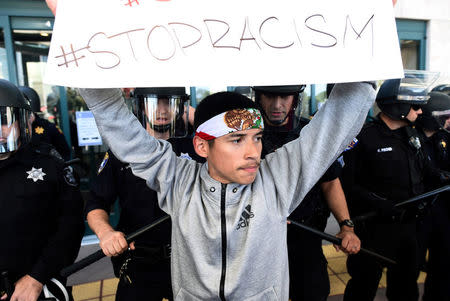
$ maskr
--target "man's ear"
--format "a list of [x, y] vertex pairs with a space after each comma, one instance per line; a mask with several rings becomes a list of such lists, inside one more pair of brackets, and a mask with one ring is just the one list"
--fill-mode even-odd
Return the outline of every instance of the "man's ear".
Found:
[[207, 158], [208, 157], [209, 147], [208, 141], [205, 140], [197, 136], [194, 136], [193, 140], [193, 144], [195, 152], [201, 157]]

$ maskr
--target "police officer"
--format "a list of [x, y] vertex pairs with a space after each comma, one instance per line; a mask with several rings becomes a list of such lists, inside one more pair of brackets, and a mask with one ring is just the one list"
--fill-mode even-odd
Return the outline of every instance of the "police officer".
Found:
[[[121, 162], [108, 150], [98, 171], [97, 177], [91, 189], [92, 198], [88, 201], [86, 209], [88, 223], [99, 238], [102, 250], [108, 256], [113, 256], [112, 260], [116, 276], [120, 278], [116, 295], [116, 300], [161, 300], [165, 298], [173, 300], [170, 273], [170, 259], [171, 225], [168, 221], [138, 238], [135, 242], [130, 244], [131, 251], [127, 251], [128, 245], [124, 237], [124, 233], [130, 233], [166, 215], [159, 208], [155, 191], [149, 189], [144, 180], [133, 175], [129, 165]], [[201, 160], [194, 151], [191, 138], [168, 138], [186, 136], [187, 122], [186, 110], [188, 97], [185, 92], [185, 88], [174, 87], [170, 88], [137, 88], [134, 93], [135, 99], [133, 106], [133, 110], [144, 127], [152, 135], [160, 139], [169, 139], [175, 153], [183, 158]], [[111, 207], [118, 197], [121, 209], [120, 219], [116, 230], [109, 224], [108, 215]]]
[[[0, 79], [0, 120], [1, 126], [0, 143], [0, 234], [2, 241], [0, 248], [0, 269], [3, 288], [2, 299], [9, 297], [14, 301], [21, 300], [36, 301], [42, 292], [44, 284], [54, 277], [58, 277], [60, 270], [74, 261], [78, 252], [84, 228], [82, 217], [82, 200], [78, 185], [70, 167], [64, 166], [64, 162], [49, 145], [31, 142], [31, 127], [33, 116], [29, 103], [17, 87], [5, 80]], [[7, 284], [14, 286], [12, 291], [8, 291]]]
[[[288, 248], [290, 280], [290, 299], [294, 301], [302, 300], [307, 301], [326, 300], [330, 292], [330, 287], [327, 269], [327, 262], [322, 249], [322, 239], [294, 226], [289, 226], [287, 238]], [[353, 230], [353, 225], [348, 212], [345, 198], [339, 178], [341, 166], [336, 160], [325, 174], [306, 196], [300, 205], [292, 213], [289, 218], [320, 230], [325, 231], [330, 208], [340, 224], [341, 231], [336, 235], [343, 239], [342, 250], [351, 253], [359, 252], [360, 242]], [[300, 117], [301, 105], [301, 94], [306, 86], [258, 86], [254, 87], [256, 101], [261, 107], [264, 118], [265, 128], [263, 136], [263, 155], [273, 152], [278, 148], [299, 136], [301, 128], [307, 124], [309, 120]]]
[[[344, 153], [344, 185], [350, 211], [352, 216], [374, 211], [379, 211], [379, 217], [373, 220], [367, 220], [364, 225], [357, 225], [356, 232], [366, 248], [373, 249], [397, 261], [397, 266], [388, 266], [386, 295], [390, 301], [400, 300], [405, 301], [418, 299], [418, 289], [416, 281], [416, 274], [418, 270], [415, 210], [394, 209], [395, 204], [422, 193], [425, 189], [423, 180], [426, 173], [424, 158], [418, 131], [414, 128], [413, 124], [421, 113], [421, 105], [425, 104], [428, 98], [426, 89], [409, 89], [407, 85], [400, 85], [401, 79], [386, 80], [378, 92], [376, 100], [381, 112], [376, 119], [365, 126], [355, 140], [356, 143], [352, 149]], [[363, 254], [348, 256], [347, 268], [351, 278], [346, 287], [344, 300], [364, 301], [374, 299], [382, 273], [383, 264]]]
[[40, 100], [39, 96], [35, 90], [29, 87], [25, 86], [20, 86], [19, 88], [20, 90], [30, 102], [31, 106], [34, 116], [34, 121], [32, 127], [32, 141], [37, 142], [41, 141], [52, 145], [66, 161], [70, 159], [71, 152], [69, 147], [61, 130], [52, 123], [45, 119], [41, 117], [42, 113], [40, 109]]
[[[437, 300], [450, 301], [450, 261], [448, 257], [450, 253], [450, 196], [448, 192], [442, 194], [435, 199], [431, 200], [430, 213], [419, 225], [419, 245], [421, 248], [421, 259], [425, 261], [426, 250], [429, 250], [428, 262], [426, 266], [426, 270], [427, 274], [424, 287], [423, 301]], [[450, 179], [444, 179], [449, 176], [450, 168], [450, 96], [439, 92], [431, 92], [429, 101], [426, 105], [422, 107], [423, 113], [418, 120], [418, 125], [423, 131], [426, 137], [424, 143], [424, 150], [428, 161], [434, 168], [442, 170], [441, 180], [445, 181], [447, 185]], [[437, 189], [444, 184], [440, 181], [426, 181], [427, 190]]]

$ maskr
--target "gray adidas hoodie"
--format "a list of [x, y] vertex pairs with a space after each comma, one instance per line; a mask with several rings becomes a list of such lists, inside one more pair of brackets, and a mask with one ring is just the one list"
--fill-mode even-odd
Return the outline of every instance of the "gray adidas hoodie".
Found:
[[149, 135], [126, 106], [118, 89], [79, 89], [82, 95], [94, 115], [101, 135], [112, 151], [121, 161], [130, 163], [134, 173], [147, 181], [149, 187], [158, 192], [159, 206], [172, 217], [172, 277], [175, 300], [288, 300], [289, 280], [287, 248], [286, 243], [287, 217], [299, 204], [305, 195], [342, 151], [358, 133], [375, 98], [375, 92], [372, 86], [366, 83], [350, 83], [336, 85], [330, 98], [313, 119], [302, 131], [299, 138], [285, 145], [262, 160], [254, 183], [248, 185], [230, 184], [224, 185], [211, 178], [208, 173], [208, 165], [176, 157], [168, 142], [156, 139]]

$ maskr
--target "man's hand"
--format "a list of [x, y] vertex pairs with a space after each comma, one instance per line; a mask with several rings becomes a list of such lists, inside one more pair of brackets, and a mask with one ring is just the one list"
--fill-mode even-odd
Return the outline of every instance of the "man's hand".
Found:
[[52, 12], [54, 16], [55, 14], [56, 16], [56, 12], [57, 0], [46, 0], [47, 5]]
[[337, 251], [341, 250], [348, 254], [355, 254], [359, 252], [361, 245], [361, 243], [359, 239], [354, 232], [353, 229], [346, 226], [342, 226], [341, 231], [335, 236], [342, 239], [342, 242], [340, 246], [334, 245]]
[[[128, 244], [125, 238], [124, 233], [117, 231], [112, 230], [106, 232], [99, 235], [100, 242], [100, 246], [104, 254], [109, 257], [118, 255], [122, 253], [128, 249]], [[130, 249], [135, 250], [134, 242], [130, 244]]]
[[29, 275], [25, 275], [16, 282], [14, 292], [11, 297], [10, 301], [36, 301], [41, 293], [43, 288], [43, 284], [38, 281], [30, 276]]

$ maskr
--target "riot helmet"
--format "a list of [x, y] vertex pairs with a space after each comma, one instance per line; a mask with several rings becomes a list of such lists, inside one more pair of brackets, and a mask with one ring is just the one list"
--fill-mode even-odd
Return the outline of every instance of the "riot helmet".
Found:
[[440, 85], [439, 85], [435, 87], [430, 91], [434, 92], [440, 92], [445, 94], [450, 95], [450, 84], [442, 84]]
[[[255, 101], [260, 107], [266, 123], [266, 128], [269, 129], [269, 126], [279, 127], [279, 130], [285, 129], [286, 130], [291, 130], [297, 127], [300, 119], [302, 107], [302, 94], [305, 88], [305, 85], [289, 85], [287, 86], [254, 86], [253, 89], [255, 93]], [[289, 97], [293, 96], [291, 104]], [[281, 96], [281, 100], [277, 98]]]
[[34, 113], [41, 113], [41, 109], [40, 98], [38, 94], [35, 90], [30, 87], [24, 86], [18, 86], [19, 89], [25, 96], [30, 102], [31, 108]]
[[18, 150], [20, 146], [28, 143], [31, 139], [31, 130], [32, 116], [31, 107], [29, 102], [15, 85], [8, 81], [0, 78], [0, 122], [1, 126], [0, 135], [0, 154], [12, 152]]
[[430, 98], [427, 104], [422, 107], [423, 112], [418, 121], [419, 125], [426, 130], [435, 131], [443, 129], [450, 132], [450, 96], [446, 94], [438, 92], [430, 92], [429, 94]]
[[156, 88], [137, 88], [134, 90], [133, 111], [146, 130], [151, 134], [161, 138], [180, 137], [185, 137], [188, 133], [189, 96], [186, 93], [184, 87], [158, 87]]
[[429, 96], [428, 94], [430, 86], [436, 79], [438, 74], [433, 72], [409, 70], [405, 70], [405, 77], [402, 79], [390, 79], [383, 82], [377, 94], [376, 100], [377, 104], [381, 111], [393, 120], [403, 120], [408, 121], [407, 117], [411, 109], [418, 110], [427, 103]]

